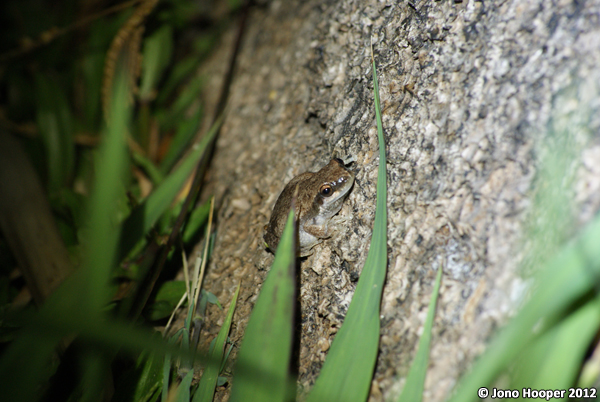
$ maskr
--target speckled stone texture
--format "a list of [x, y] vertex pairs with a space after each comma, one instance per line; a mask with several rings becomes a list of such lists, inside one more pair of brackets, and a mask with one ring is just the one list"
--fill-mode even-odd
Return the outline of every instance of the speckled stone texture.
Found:
[[[315, 253], [301, 263], [301, 309], [300, 384], [307, 389], [314, 382], [335, 333], [341, 325], [365, 259], [373, 225], [378, 154], [370, 65], [371, 40], [378, 68], [388, 160], [388, 274], [382, 302], [380, 351], [369, 401], [384, 401], [398, 396], [421, 333], [437, 268], [445, 267], [426, 383], [425, 401], [443, 401], [485, 347], [494, 331], [515, 312], [529, 282], [521, 269], [528, 249], [528, 218], [539, 215], [534, 210], [542, 159], [553, 149], [572, 156], [555, 175], [574, 178], [574, 185], [560, 179], [568, 208], [564, 226], [567, 236], [574, 233], [600, 209], [600, 1], [450, 1], [386, 2], [350, 0], [346, 1], [271, 1], [252, 10], [232, 88], [228, 115], [222, 131], [204, 195], [216, 194], [219, 209], [216, 223], [217, 237], [205, 284], [226, 305], [238, 283], [243, 284], [231, 338], [239, 343], [252, 308], [273, 258], [262, 246], [262, 233], [278, 194], [292, 177], [302, 172], [319, 170], [332, 156], [355, 156], [356, 183], [340, 214], [349, 218], [332, 238], [315, 248]], [[211, 61], [211, 71], [225, 71], [226, 56]], [[224, 314], [214, 310], [209, 318], [218, 324]], [[219, 399], [227, 400], [227, 391], [219, 393]]]

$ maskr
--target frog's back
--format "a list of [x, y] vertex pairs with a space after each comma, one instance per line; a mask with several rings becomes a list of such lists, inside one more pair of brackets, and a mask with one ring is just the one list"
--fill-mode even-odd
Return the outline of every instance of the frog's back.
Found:
[[[264, 239], [269, 249], [275, 252], [284, 229], [291, 206], [297, 185], [301, 191], [303, 185], [316, 173], [306, 172], [295, 177], [286, 185], [276, 202], [269, 222], [265, 229]], [[297, 213], [302, 214], [302, 209]], [[304, 192], [299, 191], [300, 195]], [[298, 204], [302, 205], [302, 201]]]

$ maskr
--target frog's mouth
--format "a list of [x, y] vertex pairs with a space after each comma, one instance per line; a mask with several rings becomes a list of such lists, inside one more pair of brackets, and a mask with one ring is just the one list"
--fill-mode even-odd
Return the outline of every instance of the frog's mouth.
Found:
[[338, 179], [336, 185], [338, 188], [339, 193], [340, 191], [340, 196], [344, 196], [345, 195], [349, 192], [352, 187], [354, 183], [354, 176], [351, 174], [346, 175], [348, 176], [344, 176]]

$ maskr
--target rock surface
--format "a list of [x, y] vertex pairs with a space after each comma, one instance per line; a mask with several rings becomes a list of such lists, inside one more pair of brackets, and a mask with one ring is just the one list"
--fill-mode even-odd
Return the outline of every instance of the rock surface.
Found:
[[[274, 204], [285, 184], [298, 173], [319, 170], [334, 154], [355, 156], [356, 183], [340, 214], [349, 218], [337, 235], [315, 248], [315, 253], [301, 264], [302, 332], [300, 354], [300, 385], [308, 387], [314, 382], [332, 340], [343, 319], [366, 257], [373, 223], [378, 156], [369, 49], [372, 40], [378, 71], [388, 158], [388, 274], [382, 302], [382, 330], [379, 358], [369, 401], [382, 401], [397, 397], [414, 354], [426, 314], [436, 270], [443, 265], [444, 271], [426, 384], [425, 401], [443, 401], [484, 348], [494, 330], [513, 314], [527, 287], [527, 251], [533, 248], [527, 219], [539, 216], [538, 189], [546, 171], [562, 184], [558, 197], [564, 197], [563, 231], [545, 244], [552, 252], [552, 246], [590, 220], [600, 208], [600, 1], [433, 1], [385, 3], [368, 0], [338, 1], [273, 1], [252, 10], [230, 96], [229, 111], [217, 147], [205, 195], [216, 194], [218, 207], [217, 238], [204, 286], [227, 305], [240, 281], [242, 286], [231, 339], [240, 342], [250, 311], [274, 257], [263, 248], [262, 235]], [[210, 69], [225, 71], [226, 56], [213, 59]]]

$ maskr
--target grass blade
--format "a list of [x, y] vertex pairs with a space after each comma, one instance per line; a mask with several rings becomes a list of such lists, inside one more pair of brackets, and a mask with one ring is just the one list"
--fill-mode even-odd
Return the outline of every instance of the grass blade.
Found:
[[136, 150], [132, 150], [132, 159], [134, 164], [142, 169], [146, 174], [150, 180], [154, 184], [159, 184], [164, 180], [164, 176], [152, 161], [146, 156]]
[[177, 161], [181, 154], [185, 152], [200, 126], [204, 112], [203, 108], [199, 106], [190, 117], [180, 121], [176, 129], [176, 133], [171, 142], [165, 156], [160, 165], [159, 169], [162, 174], [167, 174]]
[[211, 205], [211, 200], [208, 200], [203, 204], [193, 209], [190, 214], [186, 225], [183, 232], [182, 237], [184, 244], [189, 244], [194, 238], [197, 234], [200, 228], [207, 222], [210, 211]]
[[233, 297], [228, 313], [224, 322], [215, 341], [214, 346], [209, 353], [209, 364], [202, 377], [198, 389], [193, 398], [193, 402], [211, 402], [213, 399], [215, 389], [220, 371], [224, 353], [224, 348], [229, 332], [239, 293], [240, 286], [238, 285], [237, 289]]
[[[0, 373], [3, 385], [0, 389], [0, 396], [3, 401], [26, 402], [38, 400], [39, 389], [31, 384], [44, 384], [52, 373], [51, 360], [61, 339], [61, 334], [51, 334], [45, 333], [40, 337], [39, 329], [36, 331], [29, 329], [22, 331], [17, 339], [11, 343], [3, 353], [0, 362]], [[24, 360], [28, 364], [23, 364]]]
[[375, 221], [370, 249], [353, 298], [348, 309], [346, 317], [331, 346], [329, 353], [314, 387], [308, 397], [307, 402], [331, 401], [366, 401], [369, 392], [378, 349], [380, 326], [380, 305], [387, 264], [387, 186], [385, 144], [382, 127], [376, 66], [373, 59], [373, 77], [375, 105], [380, 154], [378, 171]]
[[139, 379], [136, 385], [135, 392], [131, 400], [138, 402], [139, 401], [147, 401], [154, 397], [158, 397], [161, 387], [161, 375], [163, 367], [163, 358], [153, 353], [143, 353], [141, 357], [138, 360], [138, 365], [143, 365]]
[[185, 376], [179, 385], [177, 391], [177, 395], [174, 400], [176, 402], [190, 402], [190, 389], [193, 378], [194, 371], [190, 370]]
[[171, 203], [204, 153], [208, 145], [216, 134], [223, 120], [220, 117], [213, 125], [209, 131], [196, 146], [194, 146], [192, 151], [174, 172], [169, 175], [156, 189], [153, 193], [146, 198], [141, 204], [136, 207], [122, 225], [120, 236], [120, 249], [118, 261], [125, 257], [135, 245], [152, 227]]
[[73, 116], [64, 90], [57, 82], [37, 73], [35, 79], [36, 88], [37, 112], [36, 121], [46, 153], [48, 177], [47, 178], [50, 191], [56, 191], [67, 184], [73, 173], [75, 156], [75, 151], [73, 139]]
[[87, 314], [99, 314], [110, 298], [108, 285], [118, 247], [119, 238], [118, 229], [114, 223], [115, 210], [119, 200], [124, 191], [122, 178], [126, 176], [128, 162], [126, 140], [131, 118], [131, 105], [129, 99], [130, 89], [125, 71], [119, 69], [116, 75], [111, 100], [111, 116], [107, 123], [104, 140], [98, 154], [97, 174], [93, 193], [91, 197], [88, 211], [90, 216], [89, 227], [90, 236], [86, 240], [86, 258], [82, 271], [84, 275], [84, 291], [80, 306], [87, 306]]
[[[512, 370], [511, 388], [516, 389], [528, 388], [539, 389], [566, 389], [574, 384], [580, 367], [588, 348], [600, 325], [600, 297], [597, 297], [570, 314], [563, 320], [547, 331], [524, 349], [519, 358], [517, 367]], [[560, 370], [555, 369], [560, 366]]]
[[99, 396], [104, 394], [104, 386], [106, 382], [109, 363], [107, 360], [107, 355], [96, 351], [86, 350], [80, 358], [80, 363], [82, 366], [82, 379], [80, 384], [82, 391], [82, 395], [78, 402], [95, 402], [100, 400]]
[[[168, 394], [170, 385], [171, 371], [171, 366], [173, 361], [172, 356], [169, 352], [165, 356], [163, 364], [162, 380], [163, 380], [161, 396], [161, 402], [168, 402]], [[179, 336], [179, 332], [174, 335], [169, 339], [168, 344], [171, 346], [175, 346], [177, 342], [177, 337]]]
[[294, 214], [291, 210], [271, 269], [264, 283], [248, 324], [238, 357], [230, 402], [276, 402], [285, 400], [289, 378], [295, 297], [295, 271]]
[[536, 291], [529, 301], [488, 347], [486, 351], [473, 367], [470, 373], [464, 377], [451, 401], [473, 401], [477, 399], [477, 389], [490, 384], [506, 365], [518, 355], [534, 336], [533, 327], [542, 319], [546, 322], [554, 321], [579, 299], [592, 290], [600, 274], [600, 221], [600, 214], [584, 229], [579, 237], [565, 246], [558, 255], [551, 259], [539, 273]]
[[420, 339], [417, 352], [407, 377], [406, 382], [399, 399], [399, 402], [405, 401], [410, 402], [420, 402], [422, 399], [426, 374], [428, 365], [430, 348], [431, 334], [436, 309], [436, 305], [442, 276], [442, 267], [439, 267], [434, 287], [426, 320], [424, 325], [424, 329]]
[[184, 358], [192, 358], [191, 353], [173, 345], [168, 345], [161, 339], [154, 336], [149, 332], [119, 321], [99, 318], [100, 314], [92, 315], [82, 310], [85, 305], [77, 304], [77, 297], [81, 298], [83, 273], [79, 270], [70, 277], [50, 296], [37, 315], [21, 332], [19, 336], [7, 347], [0, 360], [0, 374], [3, 379], [3, 386], [0, 390], [1, 400], [20, 402], [37, 400], [35, 396], [41, 389], [30, 384], [41, 384], [49, 374], [51, 358], [58, 344], [64, 336], [76, 334], [88, 345], [103, 351], [120, 350], [126, 352], [139, 353], [145, 350], [160, 354], [169, 353], [174, 356]]
[[164, 25], [145, 40], [142, 61], [142, 71], [141, 82], [139, 91], [139, 95], [142, 101], [146, 101], [151, 100], [154, 96], [155, 89], [158, 82], [171, 61], [171, 57], [173, 45], [173, 31], [170, 25]]
[[163, 107], [167, 100], [172, 94], [177, 87], [179, 85], [199, 68], [200, 62], [200, 56], [196, 54], [192, 54], [191, 56], [186, 57], [173, 66], [172, 70], [164, 81], [166, 81], [160, 87], [160, 92], [157, 97], [156, 105]]

